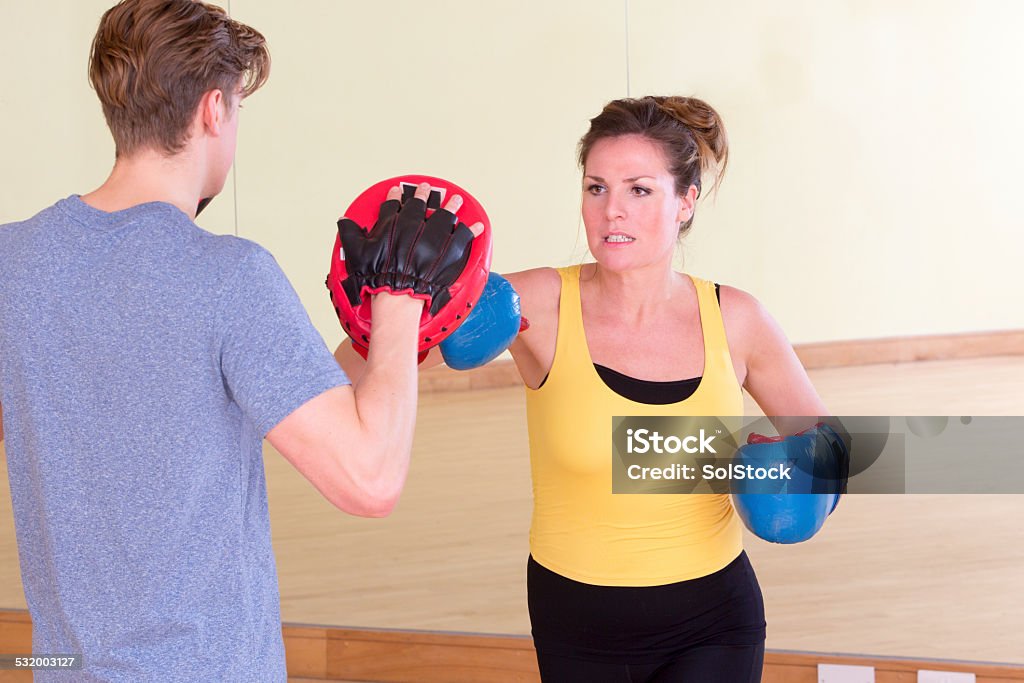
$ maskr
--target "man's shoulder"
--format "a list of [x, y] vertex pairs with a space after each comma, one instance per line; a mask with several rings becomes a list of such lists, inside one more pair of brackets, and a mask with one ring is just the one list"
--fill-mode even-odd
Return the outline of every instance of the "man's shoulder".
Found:
[[17, 220], [0, 223], [0, 235], [9, 235], [14, 234], [10, 231], [20, 228], [42, 225], [57, 220], [63, 220], [67, 217], [59, 209], [60, 201], [44, 208], [30, 217], [24, 218]]
[[273, 255], [261, 245], [248, 239], [231, 235], [213, 235], [207, 232], [195, 245], [192, 263], [199, 273], [209, 274], [210, 285], [216, 288], [224, 300], [230, 301], [252, 296], [254, 292], [287, 289], [291, 286], [287, 277]]
[[273, 255], [261, 245], [251, 240], [233, 235], [216, 235], [204, 232], [194, 243], [195, 252], [192, 256], [196, 264], [202, 264], [203, 268], [213, 269], [236, 281], [248, 279], [242, 273], [247, 273], [251, 278], [259, 273], [277, 274], [281, 269]]
[[50, 227], [67, 220], [67, 216], [61, 212], [57, 203], [43, 209], [31, 217], [4, 223], [0, 223], [0, 256], [7, 255], [12, 258], [17, 258], [22, 249], [32, 245], [33, 241], [44, 237], [52, 231]]
[[208, 257], [218, 260], [222, 263], [240, 263], [252, 259], [270, 255], [260, 244], [248, 239], [228, 234], [214, 234], [197, 227], [194, 238], [199, 247]]

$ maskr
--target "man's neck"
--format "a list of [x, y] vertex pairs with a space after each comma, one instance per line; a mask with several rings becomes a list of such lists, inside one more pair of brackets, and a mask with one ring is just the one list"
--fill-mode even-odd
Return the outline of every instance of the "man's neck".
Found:
[[152, 150], [142, 150], [128, 157], [120, 157], [116, 161], [109, 177], [99, 188], [81, 197], [86, 204], [103, 211], [112, 212], [151, 202], [165, 202], [177, 207], [188, 216], [194, 219], [197, 206], [202, 194], [203, 180], [196, 171], [199, 166], [188, 150], [170, 157]]

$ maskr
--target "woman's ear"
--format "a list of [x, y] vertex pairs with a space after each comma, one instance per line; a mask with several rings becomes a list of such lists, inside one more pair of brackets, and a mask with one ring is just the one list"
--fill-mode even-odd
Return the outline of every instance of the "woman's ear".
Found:
[[685, 193], [680, 196], [680, 207], [677, 216], [677, 223], [683, 224], [692, 219], [698, 194], [698, 190], [696, 186], [691, 184]]

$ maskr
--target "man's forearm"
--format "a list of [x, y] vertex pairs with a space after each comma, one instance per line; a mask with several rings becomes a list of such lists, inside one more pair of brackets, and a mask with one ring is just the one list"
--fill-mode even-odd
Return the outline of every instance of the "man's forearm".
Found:
[[423, 302], [407, 296], [380, 294], [373, 299], [373, 339], [367, 361], [361, 365], [361, 373], [353, 380], [356, 406], [364, 433], [378, 436], [383, 442], [379, 452], [383, 455], [373, 467], [387, 481], [396, 482], [400, 488], [407, 472], [415, 425], [417, 396], [417, 337]]

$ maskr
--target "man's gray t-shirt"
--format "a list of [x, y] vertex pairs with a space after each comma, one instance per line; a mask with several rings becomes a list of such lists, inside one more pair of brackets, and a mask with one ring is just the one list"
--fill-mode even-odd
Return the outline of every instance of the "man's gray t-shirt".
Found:
[[249, 240], [206, 233], [171, 204], [154, 202], [113, 213], [101, 212], [72, 195], [25, 222], [0, 226], [0, 400], [23, 583], [33, 622], [34, 653], [83, 654], [86, 670], [63, 675], [37, 673], [38, 680], [168, 681], [284, 681], [285, 673], [276, 572], [271, 543], [261, 445], [265, 433], [309, 399], [347, 381], [271, 254]]

